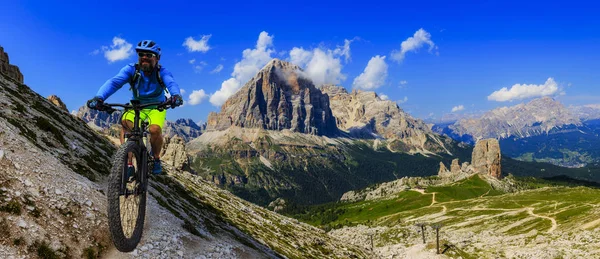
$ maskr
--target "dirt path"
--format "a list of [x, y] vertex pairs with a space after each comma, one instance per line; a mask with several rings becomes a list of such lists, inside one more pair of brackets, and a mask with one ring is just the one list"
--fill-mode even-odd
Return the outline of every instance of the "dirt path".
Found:
[[437, 192], [429, 193], [425, 193], [425, 190], [421, 189], [410, 189], [410, 190], [418, 192], [424, 195], [427, 194], [432, 194], [432, 201], [430, 205], [428, 206], [431, 206], [437, 203], [435, 199], [436, 193]]
[[491, 189], [490, 188], [487, 192], [480, 196], [478, 197], [481, 198], [489, 193]]
[[432, 203], [428, 206], [431, 206], [437, 203], [435, 199], [436, 193], [436, 192], [431, 193], [433, 194], [432, 197]]
[[600, 218], [598, 219], [597, 219], [593, 221], [586, 223], [580, 227], [582, 228], [580, 229], [589, 229], [596, 226], [600, 224]]
[[535, 217], [547, 219], [551, 221], [552, 225], [552, 227], [546, 232], [551, 233], [557, 228], [557, 224], [555, 219], [550, 217], [539, 215], [533, 213], [534, 208], [530, 207], [526, 208], [529, 215], [531, 215]]

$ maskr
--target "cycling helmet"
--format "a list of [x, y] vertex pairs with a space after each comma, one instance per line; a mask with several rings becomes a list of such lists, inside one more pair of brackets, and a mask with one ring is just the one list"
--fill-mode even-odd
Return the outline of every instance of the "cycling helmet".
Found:
[[155, 54], [160, 58], [161, 54], [161, 49], [158, 44], [151, 40], [144, 40], [142, 41], [141, 41], [137, 44], [136, 49], [137, 52], [142, 51], [151, 52]]

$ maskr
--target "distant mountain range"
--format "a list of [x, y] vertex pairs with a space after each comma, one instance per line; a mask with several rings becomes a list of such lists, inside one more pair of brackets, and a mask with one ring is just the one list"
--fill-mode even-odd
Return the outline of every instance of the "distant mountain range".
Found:
[[434, 125], [433, 130], [441, 134], [445, 134], [457, 140], [471, 144], [480, 139], [487, 138], [494, 138], [499, 139], [503, 152], [514, 158], [527, 161], [549, 162], [557, 165], [571, 167], [580, 167], [592, 162], [600, 161], [600, 152], [597, 148], [600, 143], [599, 133], [600, 129], [595, 119], [600, 118], [600, 106], [594, 105], [571, 107], [567, 108], [561, 103], [550, 97], [541, 97], [528, 102], [509, 107], [503, 107], [492, 110], [476, 118], [464, 118], [452, 123]]
[[[105, 112], [101, 112], [87, 108], [86, 106], [82, 106], [74, 115], [87, 123], [91, 127], [97, 130], [102, 131], [102, 130], [110, 132], [109, 134], [118, 137], [120, 133], [120, 121], [122, 113], [119, 111], [109, 114]], [[163, 131], [164, 136], [170, 137], [177, 135], [187, 142], [201, 135], [206, 128], [206, 124], [198, 125], [190, 119], [178, 119], [174, 122], [167, 120]]]

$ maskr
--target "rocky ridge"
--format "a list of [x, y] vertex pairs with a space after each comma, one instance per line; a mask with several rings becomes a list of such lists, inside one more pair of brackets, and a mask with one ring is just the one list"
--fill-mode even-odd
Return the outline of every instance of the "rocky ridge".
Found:
[[5, 52], [3, 47], [1, 45], [0, 47], [0, 73], [5, 75], [12, 79], [18, 83], [23, 84], [24, 82], [23, 74], [20, 71], [19, 67], [10, 64], [9, 59], [8, 53]]
[[444, 142], [426, 123], [407, 114], [394, 101], [384, 100], [380, 99], [375, 92], [358, 90], [354, 90], [349, 94], [344, 87], [332, 85], [324, 85], [319, 87], [321, 91], [329, 96], [331, 109], [336, 119], [336, 123], [338, 127], [354, 136], [361, 138], [386, 138], [390, 144], [394, 140], [398, 140], [402, 142], [404, 148], [398, 151], [416, 153], [414, 152], [429, 153], [444, 153], [451, 154]]
[[448, 126], [448, 133], [472, 142], [486, 138], [494, 138], [499, 139], [513, 137], [523, 138], [548, 133], [550, 130], [568, 125], [582, 126], [582, 124], [579, 118], [568, 109], [564, 105], [550, 97], [541, 97], [533, 100], [527, 103], [523, 103], [510, 107], [502, 107], [487, 112], [479, 118], [475, 119], [461, 119], [452, 125]]

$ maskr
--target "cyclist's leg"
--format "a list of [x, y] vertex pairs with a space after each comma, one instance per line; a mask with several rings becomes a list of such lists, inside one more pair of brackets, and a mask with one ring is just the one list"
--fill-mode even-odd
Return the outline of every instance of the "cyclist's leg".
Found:
[[124, 137], [125, 133], [129, 133], [133, 127], [133, 123], [135, 116], [135, 115], [134, 111], [130, 110], [123, 115], [121, 123], [122, 127], [120, 138], [121, 144], [125, 143], [124, 142]]
[[148, 112], [149, 124], [149, 131], [151, 135], [150, 141], [152, 146], [153, 154], [155, 159], [160, 159], [160, 153], [162, 148], [163, 142], [162, 131], [166, 117], [166, 110], [160, 111], [153, 109]]
[[[125, 133], [129, 133], [133, 128], [134, 126], [135, 112], [131, 110], [128, 110], [123, 116], [121, 124], [122, 124], [121, 139], [121, 144], [124, 143], [124, 137]], [[147, 118], [147, 114], [141, 111], [140, 116], [140, 123]], [[132, 160], [132, 156], [133, 155], [129, 154], [128, 159], [128, 163], [131, 164]]]

